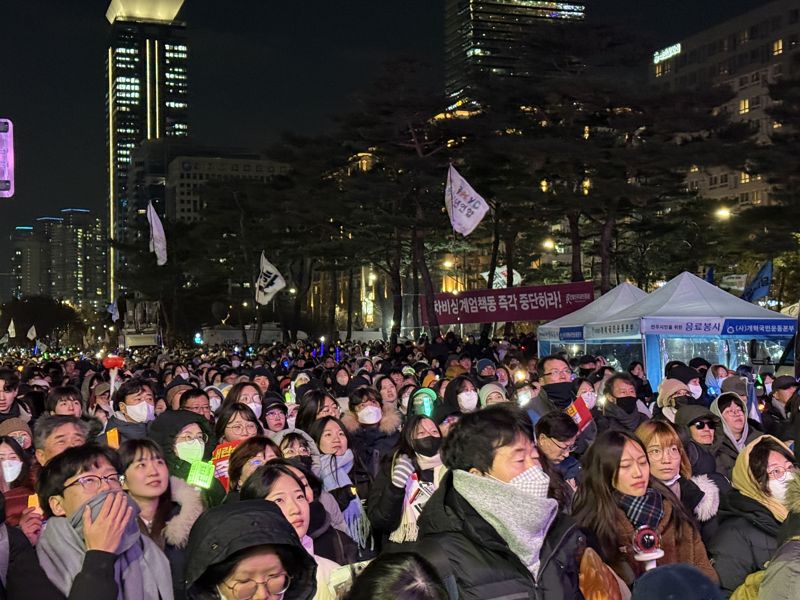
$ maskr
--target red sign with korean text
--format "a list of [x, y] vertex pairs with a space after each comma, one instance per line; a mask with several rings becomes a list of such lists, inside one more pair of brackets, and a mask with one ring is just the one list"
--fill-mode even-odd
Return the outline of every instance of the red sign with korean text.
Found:
[[[455, 295], [451, 293], [435, 294], [434, 307], [440, 325], [498, 322], [550, 320], [566, 315], [592, 302], [594, 298], [592, 281], [572, 283], [500, 289], [472, 290]], [[424, 303], [422, 313], [424, 324], [428, 321]]]

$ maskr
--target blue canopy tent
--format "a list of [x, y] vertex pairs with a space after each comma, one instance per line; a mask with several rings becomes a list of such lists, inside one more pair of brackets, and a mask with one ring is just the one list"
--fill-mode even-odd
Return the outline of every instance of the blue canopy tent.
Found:
[[[635, 286], [628, 283], [622, 283], [589, 304], [569, 314], [541, 326], [537, 330], [539, 357], [558, 352], [565, 352], [569, 355], [573, 356], [590, 352], [584, 339], [584, 325], [590, 322], [603, 321], [608, 317], [644, 298], [647, 294]], [[641, 352], [638, 346], [635, 351]]]
[[795, 319], [745, 301], [685, 271], [641, 300], [605, 319], [587, 323], [583, 331], [587, 346], [594, 341], [612, 340], [616, 343], [637, 342], [642, 344], [646, 373], [654, 390], [663, 378], [664, 365], [672, 359], [687, 362], [695, 356], [701, 356], [713, 363], [718, 363], [733, 368], [749, 362], [748, 346], [751, 340], [758, 341], [764, 357], [777, 362], [785, 345], [794, 333], [796, 324]]

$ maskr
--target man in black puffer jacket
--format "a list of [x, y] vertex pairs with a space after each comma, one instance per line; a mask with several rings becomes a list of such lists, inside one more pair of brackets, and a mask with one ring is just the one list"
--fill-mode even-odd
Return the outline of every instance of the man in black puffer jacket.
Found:
[[443, 461], [450, 470], [426, 505], [420, 519], [420, 539], [416, 550], [434, 565], [453, 598], [460, 600], [488, 600], [506, 598], [537, 600], [564, 600], [583, 599], [578, 582], [580, 558], [586, 540], [569, 517], [559, 512], [556, 501], [547, 497], [548, 479], [538, 462], [530, 419], [524, 411], [510, 404], [499, 404], [464, 416], [450, 432], [443, 449]]

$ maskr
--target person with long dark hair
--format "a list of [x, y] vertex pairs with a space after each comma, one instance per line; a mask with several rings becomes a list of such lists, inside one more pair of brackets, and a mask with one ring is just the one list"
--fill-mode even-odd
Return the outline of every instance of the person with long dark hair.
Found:
[[444, 471], [440, 453], [443, 438], [439, 429], [433, 420], [423, 415], [411, 415], [405, 425], [395, 448], [387, 457], [371, 489], [367, 504], [367, 513], [373, 528], [384, 544], [391, 542], [397, 544], [416, 541], [418, 534], [417, 520], [425, 505], [437, 488]]
[[306, 391], [299, 399], [299, 407], [295, 424], [295, 428], [308, 432], [314, 422], [327, 416], [334, 417], [338, 419], [341, 415], [341, 411], [336, 399], [330, 393], [317, 388]]
[[408, 552], [391, 552], [383, 555], [372, 561], [357, 578], [349, 593], [345, 596], [345, 600], [372, 600], [376, 598], [390, 598], [396, 600], [449, 600], [448, 592], [434, 568], [420, 555]]
[[316, 600], [324, 600], [333, 599], [329, 586], [331, 573], [340, 566], [331, 560], [315, 554], [313, 540], [307, 535], [310, 522], [310, 505], [304, 484], [290, 466], [276, 461], [259, 467], [246, 482], [241, 491], [241, 500], [263, 499], [273, 502], [280, 508], [286, 519], [293, 527], [302, 544], [317, 564], [316, 576], [317, 580]]
[[683, 562], [693, 565], [714, 581], [719, 580], [709, 560], [699, 532], [692, 518], [673, 494], [658, 480], [650, 477], [650, 468], [646, 450], [638, 439], [628, 432], [608, 429], [600, 434], [583, 458], [583, 478], [576, 494], [573, 506], [573, 517], [586, 532], [590, 545], [629, 587], [645, 570], [645, 564], [636, 560], [633, 545], [635, 533], [646, 526], [658, 533], [664, 556], [657, 561], [659, 565]]
[[144, 440], [130, 440], [121, 445], [119, 454], [124, 476], [123, 487], [139, 508], [137, 522], [140, 532], [155, 542], [168, 558], [172, 572], [172, 580], [175, 598], [184, 598], [183, 575], [186, 558], [185, 551], [191, 529], [204, 510], [202, 499], [198, 490], [190, 486], [178, 477], [170, 477], [163, 451], [154, 441]]
[[350, 537], [357, 542], [363, 551], [371, 547], [371, 526], [360, 499], [368, 497], [369, 487], [372, 482], [351, 445], [351, 440], [343, 423], [334, 417], [326, 416], [312, 424], [309, 433], [319, 449], [321, 466], [320, 474], [323, 484], [323, 489], [331, 494], [336, 499], [345, 520]]

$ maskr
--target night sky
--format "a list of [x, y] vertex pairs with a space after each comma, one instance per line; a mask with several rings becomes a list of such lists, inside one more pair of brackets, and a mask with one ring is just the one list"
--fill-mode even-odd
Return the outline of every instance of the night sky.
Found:
[[[348, 99], [376, 73], [383, 61], [396, 56], [416, 56], [442, 70], [443, 0], [366, 1], [272, 0], [186, 0], [180, 17], [187, 22], [190, 48], [190, 126], [192, 135], [200, 141], [216, 145], [263, 147], [285, 130], [311, 134], [329, 127], [329, 116], [347, 110]], [[17, 157], [16, 196], [0, 206], [0, 272], [7, 269], [8, 235], [13, 227], [68, 206], [104, 210], [106, 197], [104, 107], [106, 39], [109, 27], [105, 17], [107, 0], [5, 0], [0, 6], [0, 116], [14, 120]], [[640, 29], [664, 45], [760, 4], [764, 0], [586, 0], [590, 13]]]

